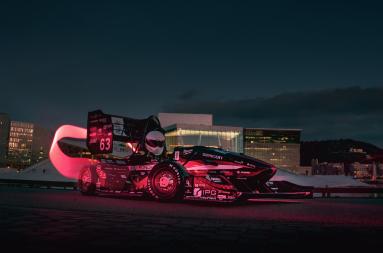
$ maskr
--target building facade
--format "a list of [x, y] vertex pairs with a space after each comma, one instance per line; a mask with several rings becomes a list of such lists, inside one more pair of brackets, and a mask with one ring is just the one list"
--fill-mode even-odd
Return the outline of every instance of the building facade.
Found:
[[10, 127], [8, 149], [8, 161], [11, 167], [21, 168], [32, 164], [32, 146], [34, 126], [32, 123], [23, 122], [15, 121], [11, 121]]
[[174, 124], [164, 128], [166, 132], [165, 135], [166, 139], [167, 151], [172, 152], [176, 146], [204, 146], [211, 147], [220, 148], [231, 151], [238, 152], [243, 152], [243, 137], [242, 128], [238, 127], [221, 126], [207, 125], [185, 124]]
[[243, 128], [243, 140], [244, 152], [245, 154], [270, 163], [278, 167], [293, 170], [300, 166], [300, 143], [301, 129], [273, 129], [251, 128]]
[[5, 153], [5, 158], [2, 164], [15, 168], [21, 169], [41, 161], [47, 158], [52, 140], [53, 140], [53, 132], [32, 123], [16, 121], [8, 121], [9, 125], [8, 132], [1, 136], [1, 145], [0, 149]]
[[0, 166], [4, 166], [5, 165], [7, 161], [8, 143], [9, 134], [10, 128], [10, 118], [8, 114], [0, 113]]
[[312, 175], [344, 175], [345, 173], [345, 164], [343, 163], [329, 163], [326, 162], [322, 163], [314, 164], [312, 167]]

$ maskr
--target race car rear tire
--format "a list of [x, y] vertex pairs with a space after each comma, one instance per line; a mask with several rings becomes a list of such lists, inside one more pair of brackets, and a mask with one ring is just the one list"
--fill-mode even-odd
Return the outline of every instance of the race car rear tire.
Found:
[[80, 173], [79, 179], [78, 182], [78, 188], [80, 192], [84, 195], [94, 195], [96, 194], [96, 190], [97, 174], [93, 167], [85, 167]]
[[175, 201], [180, 200], [184, 197], [185, 189], [185, 182], [186, 174], [182, 167], [178, 164], [174, 162], [168, 161], [157, 164], [151, 171], [148, 176], [148, 180], [147, 189], [148, 194], [155, 199], [161, 201]]

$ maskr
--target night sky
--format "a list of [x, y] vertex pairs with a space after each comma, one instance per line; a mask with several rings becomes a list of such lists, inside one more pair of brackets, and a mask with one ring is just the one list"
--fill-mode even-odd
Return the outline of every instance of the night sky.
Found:
[[303, 138], [307, 140], [343, 138], [352, 138], [383, 146], [383, 5], [378, 1], [194, 1], [185, 2], [146, 1], [67, 1], [0, 1], [0, 112], [10, 113], [12, 119], [35, 122], [52, 129], [63, 123], [84, 125], [88, 110], [102, 109], [106, 112], [133, 117], [143, 117], [163, 111], [180, 112], [214, 113], [217, 124], [257, 127], [286, 127], [303, 128]]

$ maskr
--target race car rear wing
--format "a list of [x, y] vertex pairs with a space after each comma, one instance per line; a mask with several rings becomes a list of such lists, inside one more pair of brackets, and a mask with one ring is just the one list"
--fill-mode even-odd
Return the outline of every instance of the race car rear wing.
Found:
[[159, 131], [164, 132], [157, 117], [155, 116], [151, 116], [146, 119], [136, 119], [114, 115], [104, 114], [101, 110], [97, 110], [88, 113], [87, 128], [87, 146], [90, 152], [95, 155], [104, 154], [109, 154], [118, 157], [127, 157], [134, 153], [146, 151], [144, 143], [146, 134], [150, 131], [158, 130]]

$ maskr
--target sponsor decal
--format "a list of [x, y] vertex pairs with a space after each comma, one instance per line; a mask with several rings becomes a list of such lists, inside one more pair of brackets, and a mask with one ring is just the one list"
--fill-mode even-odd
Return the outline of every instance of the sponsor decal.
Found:
[[124, 160], [116, 160], [116, 164], [119, 165], [127, 165], [127, 162]]
[[202, 156], [205, 157], [214, 159], [219, 160], [223, 160], [223, 157], [218, 155], [210, 154], [206, 153], [202, 153]]
[[124, 142], [117, 141], [113, 141], [113, 155], [114, 155], [118, 157], [127, 157], [131, 155], [132, 155], [133, 151], [129, 147], [129, 150]]
[[186, 179], [185, 186], [188, 187], [192, 187], [192, 185], [189, 179]]
[[207, 189], [203, 191], [203, 195], [206, 196], [216, 196], [217, 194], [217, 190], [213, 190], [215, 189], [211, 190]]
[[192, 195], [192, 192], [190, 188], [185, 190], [185, 195], [190, 196], [188, 195]]
[[117, 117], [112, 117], [113, 130], [113, 134], [117, 136], [126, 136], [124, 129], [124, 122], [123, 118]]
[[208, 189], [196, 188], [194, 188], [193, 195], [195, 197], [212, 198], [212, 199], [216, 198], [217, 194], [218, 194], [217, 190], [211, 189], [213, 190]]
[[186, 155], [190, 154], [191, 152], [192, 154], [193, 149], [189, 149], [187, 150], [183, 150], [183, 154]]
[[209, 175], [208, 174], [205, 178], [210, 181], [216, 183], [222, 183], [222, 180], [221, 179], [217, 177], [213, 177]]
[[144, 171], [151, 170], [154, 166], [156, 164], [149, 164], [147, 165], [140, 165], [128, 166], [129, 170], [132, 171]]
[[179, 151], [175, 151], [174, 154], [174, 160], [178, 161], [179, 159], [179, 154], [180, 152]]
[[193, 196], [198, 197], [202, 197], [202, 192], [201, 188], [194, 188], [193, 195]]

